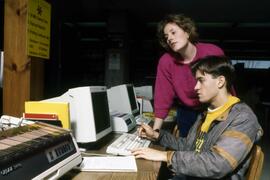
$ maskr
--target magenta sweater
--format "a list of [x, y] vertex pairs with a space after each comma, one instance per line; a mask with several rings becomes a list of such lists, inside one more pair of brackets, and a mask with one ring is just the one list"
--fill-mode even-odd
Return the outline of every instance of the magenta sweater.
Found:
[[[196, 83], [195, 79], [192, 74], [189, 64], [181, 64], [181, 61], [178, 61], [168, 53], [164, 53], [160, 59], [157, 69], [157, 73], [155, 85], [154, 102], [154, 108], [156, 117], [164, 119], [166, 117], [171, 106], [174, 98], [178, 98], [181, 104], [192, 108], [198, 106], [199, 102], [194, 89]], [[193, 61], [194, 62], [201, 58], [211, 55], [224, 55], [224, 52], [218, 47], [212, 44], [200, 43], [196, 44], [197, 51], [196, 55]]]

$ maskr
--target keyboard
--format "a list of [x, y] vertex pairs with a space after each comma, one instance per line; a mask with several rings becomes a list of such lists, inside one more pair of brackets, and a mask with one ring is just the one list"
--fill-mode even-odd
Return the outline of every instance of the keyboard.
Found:
[[148, 124], [152, 121], [151, 120], [150, 118], [146, 118], [142, 116], [137, 116], [136, 118], [135, 116], [136, 123], [137, 125], [141, 125], [142, 123], [147, 124]]
[[143, 147], [147, 147], [150, 145], [151, 141], [146, 139], [143, 139], [138, 136], [135, 134], [124, 133], [119, 137], [111, 144], [108, 146], [106, 152], [110, 154], [119, 155], [125, 155], [123, 156], [131, 155], [131, 150], [135, 148]]

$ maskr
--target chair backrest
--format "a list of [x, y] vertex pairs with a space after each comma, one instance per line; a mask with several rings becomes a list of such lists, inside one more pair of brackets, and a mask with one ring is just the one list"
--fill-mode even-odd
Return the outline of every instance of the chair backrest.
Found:
[[172, 132], [172, 133], [177, 139], [179, 136], [179, 132], [178, 125], [176, 124], [173, 129]]
[[247, 180], [260, 180], [260, 178], [262, 170], [264, 159], [264, 154], [261, 149], [261, 147], [257, 145], [255, 145], [252, 150], [251, 160], [248, 171], [246, 177]]

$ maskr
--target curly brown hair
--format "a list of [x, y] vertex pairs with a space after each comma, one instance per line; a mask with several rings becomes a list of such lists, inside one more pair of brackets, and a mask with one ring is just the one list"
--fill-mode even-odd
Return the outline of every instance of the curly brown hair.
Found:
[[186, 32], [189, 34], [189, 41], [194, 44], [195, 43], [197, 42], [198, 36], [198, 35], [194, 21], [190, 18], [185, 16], [182, 14], [170, 14], [166, 16], [158, 23], [157, 30], [157, 35], [160, 45], [168, 51], [170, 52], [172, 51], [167, 43], [167, 41], [164, 35], [164, 30], [165, 26], [169, 23], [174, 23], [184, 30]]

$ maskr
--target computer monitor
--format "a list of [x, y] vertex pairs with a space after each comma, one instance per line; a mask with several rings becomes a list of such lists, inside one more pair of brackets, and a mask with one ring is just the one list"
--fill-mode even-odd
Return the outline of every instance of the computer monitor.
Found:
[[71, 128], [75, 137], [76, 141], [79, 143], [90, 143], [95, 142], [99, 140], [103, 137], [110, 133], [112, 129], [110, 117], [107, 94], [107, 88], [104, 86], [88, 86], [84, 87], [79, 87], [70, 89], [65, 93], [61, 96], [45, 100], [45, 101], [68, 102], [70, 103], [70, 114]]
[[123, 85], [114, 86], [107, 90], [108, 95], [109, 105], [110, 111], [117, 111], [119, 112], [132, 114], [135, 118], [136, 117], [139, 115], [140, 115], [139, 107], [136, 99], [135, 92], [134, 88], [132, 84], [121, 84]]

